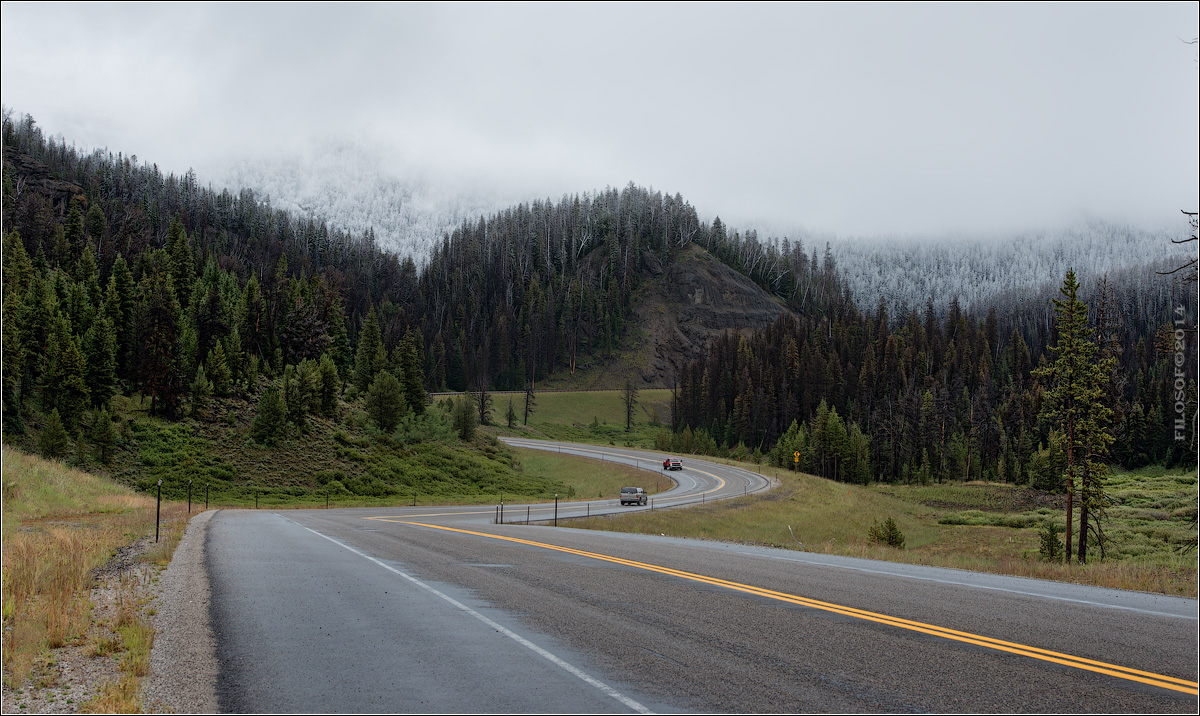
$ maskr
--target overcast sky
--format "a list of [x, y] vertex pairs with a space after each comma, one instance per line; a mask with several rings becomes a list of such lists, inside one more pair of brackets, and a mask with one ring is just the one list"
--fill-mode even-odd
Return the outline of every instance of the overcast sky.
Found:
[[168, 170], [218, 174], [230, 163], [262, 153], [309, 153], [330, 137], [379, 143], [382, 161], [399, 173], [425, 172], [465, 185], [545, 198], [634, 182], [683, 195], [707, 217], [718, 213], [729, 222], [853, 235], [1004, 231], [1100, 218], [1169, 225], [1198, 204], [1198, 91], [1197, 4], [937, 5], [654, 6], [440, 5], [47, 5], [5, 2], [2, 11], [2, 101], [7, 108], [32, 114], [44, 130], [79, 144], [135, 154]]

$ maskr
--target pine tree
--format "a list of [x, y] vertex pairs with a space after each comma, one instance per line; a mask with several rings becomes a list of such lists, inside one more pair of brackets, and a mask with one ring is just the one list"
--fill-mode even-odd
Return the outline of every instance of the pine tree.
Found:
[[383, 346], [378, 322], [373, 305], [371, 306], [359, 335], [354, 374], [354, 383], [358, 388], [360, 392], [366, 392], [373, 381], [376, 373], [384, 366], [377, 365], [378, 355]]
[[168, 230], [167, 243], [167, 249], [169, 256], [170, 271], [179, 305], [186, 306], [190, 305], [193, 282], [195, 278], [196, 264], [190, 239], [182, 223], [180, 217], [176, 216], [172, 221]]
[[50, 366], [46, 373], [43, 388], [44, 398], [57, 410], [64, 428], [69, 432], [73, 433], [77, 427], [89, 402], [90, 394], [86, 379], [87, 365], [74, 339], [70, 334], [65, 321], [60, 318], [51, 345]]
[[476, 407], [470, 394], [463, 394], [459, 400], [455, 401], [452, 411], [452, 420], [455, 429], [458, 433], [461, 440], [465, 442], [470, 442], [474, 440], [476, 428]]
[[213, 393], [218, 396], [224, 397], [228, 395], [230, 387], [231, 373], [222, 343], [218, 341], [209, 353], [205, 365], [205, 371], [212, 384]]
[[517, 417], [511, 397], [508, 402], [508, 405], [506, 413], [506, 417], [507, 427], [510, 429], [514, 428], [516, 423]]
[[329, 353], [339, 376], [349, 376], [353, 367], [353, 358], [347, 333], [344, 305], [340, 296], [335, 296], [330, 304], [326, 317], [326, 322], [329, 338]]
[[493, 398], [487, 387], [486, 377], [481, 375], [477, 379], [478, 388], [472, 395], [477, 412], [479, 425], [491, 425], [493, 410]]
[[530, 415], [536, 406], [536, 398], [534, 390], [533, 382], [529, 381], [526, 385], [524, 396], [524, 424], [528, 426], [528, 420]]
[[3, 298], [2, 333], [3, 372], [2, 379], [2, 397], [0, 401], [2, 416], [3, 432], [17, 434], [25, 432], [21, 412], [22, 397], [20, 387], [21, 370], [24, 357], [24, 346], [21, 340], [17, 304], [19, 297], [16, 291], [6, 289]]
[[87, 383], [90, 388], [92, 406], [96, 407], [105, 406], [117, 390], [117, 355], [116, 332], [112, 322], [105, 313], [101, 312], [98, 318], [92, 324], [84, 338], [84, 346], [87, 368]]
[[321, 413], [330, 418], [336, 417], [338, 393], [340, 383], [339, 372], [334, 360], [328, 352], [322, 356], [319, 366], [319, 401]]
[[112, 418], [106, 407], [102, 407], [94, 415], [90, 438], [97, 451], [97, 458], [103, 464], [108, 464], [111, 458], [111, 452], [115, 442], [116, 434], [112, 424]]
[[19, 300], [32, 284], [35, 273], [33, 265], [25, 249], [20, 233], [14, 230], [5, 235], [3, 242], [3, 287], [6, 298], [10, 293], [14, 295], [14, 300]]
[[113, 263], [106, 292], [105, 311], [114, 325], [116, 344], [117, 374], [118, 378], [131, 384], [135, 380], [134, 371], [137, 362], [130, 357], [130, 349], [136, 305], [135, 288], [133, 278], [123, 257], [119, 253]]
[[192, 400], [191, 401], [191, 417], [195, 419], [201, 419], [205, 414], [209, 403], [209, 399], [213, 392], [213, 383], [208, 379], [203, 364], [197, 368], [197, 374], [191, 385]]
[[47, 459], [59, 459], [68, 453], [70, 449], [70, 438], [60, 418], [58, 411], [54, 409], [50, 413], [38, 439], [39, 452]]
[[403, 372], [403, 386], [407, 405], [412, 408], [415, 414], [420, 415], [424, 413], [426, 401], [426, 394], [424, 388], [424, 362], [420, 346], [421, 338], [418, 332], [410, 330], [405, 336], [401, 343], [400, 349]]
[[251, 426], [250, 435], [255, 441], [268, 446], [274, 446], [279, 437], [283, 435], [286, 422], [285, 408], [278, 387], [269, 384], [263, 391], [259, 401], [258, 410]]
[[1032, 372], [1047, 384], [1041, 415], [1061, 428], [1065, 439], [1066, 469], [1064, 477], [1067, 490], [1065, 549], [1066, 561], [1071, 561], [1074, 499], [1079, 492], [1081, 505], [1080, 561], [1086, 561], [1087, 521], [1091, 510], [1103, 505], [1105, 499], [1103, 481], [1105, 468], [1102, 461], [1112, 440], [1108, 425], [1112, 411], [1103, 404], [1103, 386], [1111, 369], [1111, 359], [1097, 359], [1098, 348], [1087, 322], [1087, 306], [1077, 298], [1078, 284], [1073, 270], [1067, 273], [1060, 291], [1062, 298], [1053, 300], [1057, 341], [1049, 349], [1055, 361]]
[[631, 432], [636, 407], [638, 403], [638, 391], [631, 380], [626, 380], [622, 395], [622, 399], [625, 411], [626, 425], [625, 432]]
[[91, 240], [96, 242], [98, 247], [102, 247], [102, 242], [107, 230], [107, 220], [99, 204], [95, 203], [90, 205], [84, 219], [84, 227], [87, 237]]
[[171, 283], [164, 275], [156, 271], [143, 278], [137, 310], [135, 341], [139, 380], [144, 390], [151, 395], [151, 412], [173, 416], [177, 409], [184, 376], [179, 359], [180, 348], [179, 309]]
[[403, 389], [400, 383], [390, 371], [383, 370], [379, 372], [368, 389], [365, 407], [369, 416], [374, 420], [380, 429], [386, 433], [390, 433], [394, 430], [405, 410], [405, 401]]

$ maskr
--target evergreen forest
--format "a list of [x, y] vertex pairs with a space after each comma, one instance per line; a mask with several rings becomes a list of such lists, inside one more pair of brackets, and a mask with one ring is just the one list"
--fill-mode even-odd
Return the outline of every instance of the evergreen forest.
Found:
[[[61, 138], [47, 138], [33, 118], [5, 110], [3, 125], [3, 427], [6, 435], [49, 432], [74, 437], [103, 425], [113, 395], [141, 394], [153, 414], [172, 421], [194, 413], [211, 396], [239, 395], [258, 406], [257, 436], [267, 444], [280, 422], [303, 428], [309, 416], [337, 417], [337, 401], [358, 401], [385, 432], [395, 429], [406, 412], [421, 414], [431, 392], [525, 390], [549, 378], [568, 381], [581, 361], [608, 361], [628, 348], [633, 312], [642, 290], [681, 250], [699, 247], [787, 309], [782, 318], [760, 330], [727, 331], [687, 363], [669, 385], [647, 386], [673, 389], [672, 412], [658, 447], [683, 452], [769, 456], [773, 463], [848, 482], [930, 483], [951, 480], [996, 480], [1062, 491], [1070, 440], [1046, 403], [1059, 336], [1054, 300], [1064, 275], [1045, 275], [1023, 300], [926, 301], [918, 307], [910, 296], [855, 295], [830, 245], [808, 247], [803, 240], [769, 239], [704, 220], [685, 198], [633, 185], [524, 203], [457, 224], [418, 261], [382, 249], [370, 228], [354, 233], [316, 217], [274, 207], [250, 191], [206, 188], [193, 173], [164, 175], [155, 164], [108, 150], [81, 151]], [[1162, 276], [1132, 263], [1100, 275], [1078, 275], [1078, 295], [1086, 310], [1086, 334], [1104, 371], [1098, 379], [1111, 441], [1096, 458], [1126, 467], [1196, 465], [1195, 283], [1178, 274]]]

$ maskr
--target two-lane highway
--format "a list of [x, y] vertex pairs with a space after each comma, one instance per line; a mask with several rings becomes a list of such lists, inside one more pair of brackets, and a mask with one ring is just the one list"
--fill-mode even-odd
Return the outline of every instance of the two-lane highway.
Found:
[[[882, 711], [1195, 712], [1197, 703], [1196, 600], [729, 544], [593, 531], [493, 523], [492, 508], [420, 508], [220, 512], [209, 523], [208, 562], [213, 588], [212, 614], [221, 663], [221, 706], [226, 711], [580, 712], [715, 711], [745, 712]], [[676, 492], [727, 490], [741, 476], [688, 458], [691, 475]], [[662, 456], [602, 448], [647, 463]]]

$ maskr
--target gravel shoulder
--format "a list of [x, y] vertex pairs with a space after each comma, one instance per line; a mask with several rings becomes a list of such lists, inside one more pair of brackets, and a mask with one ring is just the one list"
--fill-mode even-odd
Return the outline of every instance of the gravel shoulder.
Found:
[[213, 713], [218, 710], [216, 683], [218, 671], [214, 639], [209, 618], [210, 588], [205, 560], [208, 525], [216, 511], [206, 511], [191, 520], [169, 566], [157, 582], [157, 613], [154, 620], [155, 638], [150, 659], [150, 672], [143, 681], [142, 700], [146, 712]]

